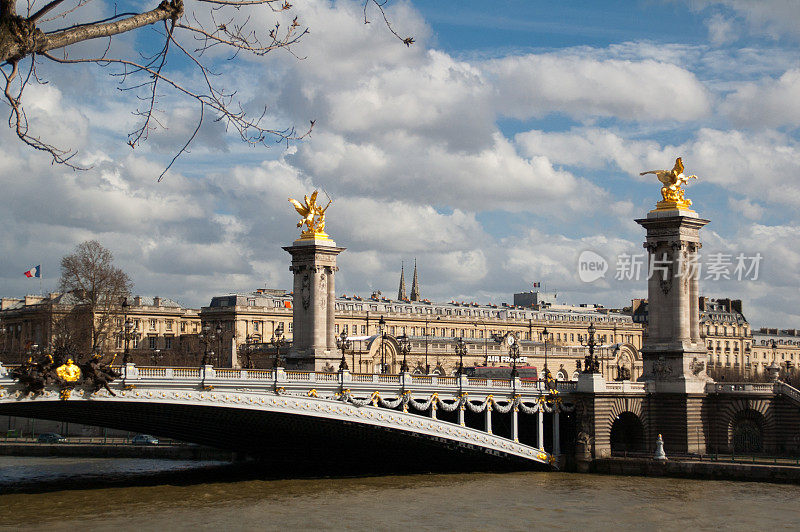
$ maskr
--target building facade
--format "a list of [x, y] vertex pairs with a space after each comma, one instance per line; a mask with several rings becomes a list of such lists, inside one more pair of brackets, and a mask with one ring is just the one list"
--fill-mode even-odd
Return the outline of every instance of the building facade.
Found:
[[[642, 327], [625, 314], [590, 305], [559, 305], [552, 302], [529, 306], [509, 305], [482, 305], [472, 302], [433, 303], [429, 301], [391, 300], [376, 292], [371, 297], [347, 296], [337, 297], [334, 331], [337, 336], [345, 335], [351, 343], [344, 356], [351, 370], [366, 373], [380, 372], [397, 373], [403, 361], [398, 338], [404, 336], [409, 338], [410, 351], [406, 356], [410, 371], [452, 374], [461, 362], [454, 349], [456, 338], [461, 338], [467, 343], [467, 353], [463, 358], [464, 367], [488, 366], [499, 367], [511, 365], [508, 351], [496, 340], [512, 333], [520, 342], [518, 365], [544, 370], [545, 360], [552, 374], [566, 380], [573, 378], [587, 351], [587, 329], [591, 323], [596, 327], [597, 352], [609, 379], [617, 378], [618, 368], [624, 367], [635, 379], [642, 369], [638, 354], [642, 339]], [[278, 290], [259, 290], [255, 292], [213, 297], [210, 305], [199, 310], [203, 324], [222, 331], [222, 359], [243, 363], [242, 351], [249, 346], [256, 347], [253, 359], [274, 357], [273, 337], [281, 325], [286, 340], [292, 341], [292, 295]], [[259, 363], [269, 368], [269, 361]]]
[[[99, 347], [100, 352], [106, 354], [118, 354], [123, 352], [125, 347], [123, 324], [128, 317], [133, 324], [128, 346], [132, 360], [142, 364], [150, 364], [168, 360], [175, 363], [194, 363], [199, 345], [200, 320], [198, 311], [185, 308], [169, 298], [136, 296], [128, 298], [126, 307], [121, 305], [114, 311]], [[76, 329], [86, 328], [89, 317], [80, 311], [82, 307], [71, 294], [50, 293], [46, 296], [26, 296], [22, 298], [3, 298], [0, 304], [0, 353], [4, 362], [17, 362], [37, 351], [52, 351], [63, 345], [72, 345], [71, 350], [84, 351], [91, 347], [76, 347], [86, 342], [68, 342], [65, 335], [74, 335]], [[99, 317], [94, 315], [95, 322], [99, 322]]]

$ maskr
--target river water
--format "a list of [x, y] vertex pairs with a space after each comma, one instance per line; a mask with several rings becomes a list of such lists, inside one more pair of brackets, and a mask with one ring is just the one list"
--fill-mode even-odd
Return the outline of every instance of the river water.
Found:
[[[95, 530], [419, 530], [631, 530], [800, 530], [800, 486], [775, 484], [528, 472], [495, 474], [483, 473], [334, 478], [259, 480], [253, 475], [212, 466], [197, 470], [197, 463], [156, 460], [89, 459], [0, 457], [0, 510], [0, 529]], [[74, 477], [95, 478], [98, 471], [106, 481], [120, 482], [121, 486], [28, 493], [6, 493], [24, 483], [61, 482]], [[132, 485], [150, 477], [150, 485]]]

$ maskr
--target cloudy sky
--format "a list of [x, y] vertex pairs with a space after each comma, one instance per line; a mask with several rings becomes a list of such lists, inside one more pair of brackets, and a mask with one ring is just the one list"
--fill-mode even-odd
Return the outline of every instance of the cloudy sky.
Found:
[[[40, 291], [38, 283], [22, 276], [30, 266], [43, 265], [43, 291], [55, 290], [60, 258], [82, 240], [94, 238], [112, 250], [117, 261], [134, 279], [136, 294], [169, 296], [188, 306], [205, 306], [213, 295], [265, 287], [290, 288], [289, 255], [280, 248], [297, 238], [296, 216], [287, 199], [321, 188], [335, 201], [328, 212], [327, 231], [346, 251], [339, 257], [338, 294], [396, 293], [401, 262], [418, 263], [423, 296], [434, 300], [511, 301], [512, 294], [540, 281], [566, 301], [622, 306], [646, 294], [646, 279], [616, 279], [625, 256], [642, 255], [643, 230], [633, 221], [654, 207], [660, 184], [639, 171], [671, 167], [675, 157], [682, 156], [688, 172], [700, 176], [686, 191], [700, 215], [712, 221], [703, 231], [703, 263], [713, 262], [732, 279], [702, 271], [701, 291], [707, 296], [744, 299], [745, 314], [754, 326], [799, 327], [800, 208], [800, 13], [795, 0], [559, 2], [481, 1], [391, 2], [386, 12], [398, 34], [415, 36], [416, 44], [407, 48], [389, 32], [374, 8], [366, 25], [361, 2], [297, 0], [283, 26], [294, 16], [311, 32], [289, 53], [279, 50], [258, 58], [242, 56], [231, 62], [222, 54], [203, 57], [249, 111], [267, 107], [266, 119], [277, 128], [316, 122], [312, 135], [303, 141], [253, 148], [244, 145], [218, 121], [206, 120], [191, 149], [159, 183], [155, 180], [197, 124], [197, 104], [163, 88], [159, 101], [160, 129], [134, 151], [124, 143], [137, 124], [135, 92], [123, 92], [107, 67], [42, 65], [38, 72], [49, 84], [29, 86], [25, 96], [33, 129], [52, 143], [79, 151], [76, 160], [92, 169], [78, 172], [50, 164], [49, 158], [18, 143], [8, 129], [0, 129], [0, 221], [0, 295], [17, 296]], [[605, 276], [588, 284], [578, 277], [578, 257], [589, 249], [609, 262]], [[114, 40], [111, 52], [124, 56], [156, 42], [157, 34], [148, 30]], [[189, 84], [198, 82], [198, 73], [179, 57], [170, 57], [170, 73]], [[749, 260], [761, 254], [758, 271], [736, 278], [737, 255]], [[277, 16], [263, 10], [246, 14], [268, 29]], [[90, 4], [93, 14], [111, 14], [113, 3]], [[73, 51], [73, 56], [107, 47], [105, 41]]]

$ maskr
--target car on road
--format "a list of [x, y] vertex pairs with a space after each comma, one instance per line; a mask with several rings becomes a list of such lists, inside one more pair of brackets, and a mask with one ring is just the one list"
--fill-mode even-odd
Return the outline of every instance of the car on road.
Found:
[[144, 434], [138, 434], [131, 439], [131, 443], [135, 445], [158, 445], [159, 441], [158, 439], [150, 435]]
[[64, 443], [67, 441], [65, 437], [57, 433], [43, 433], [38, 436], [37, 441], [39, 443]]

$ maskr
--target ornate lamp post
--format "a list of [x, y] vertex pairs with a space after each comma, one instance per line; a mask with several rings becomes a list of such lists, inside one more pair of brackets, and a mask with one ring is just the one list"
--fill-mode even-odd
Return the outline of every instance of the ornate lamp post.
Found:
[[123, 367], [129, 362], [129, 344], [135, 332], [135, 323], [127, 315], [127, 311], [128, 307], [127, 298], [123, 299], [122, 307], [124, 315], [123, 330], [124, 351], [123, 356]]
[[209, 355], [214, 356], [214, 351], [209, 351], [208, 346], [216, 339], [213, 333], [210, 325], [207, 323], [203, 325], [199, 338], [200, 341], [204, 346], [203, 356], [201, 362], [201, 366], [205, 367], [209, 361]]
[[221, 364], [222, 348], [222, 342], [223, 338], [222, 335], [223, 331], [222, 327], [219, 322], [216, 327], [216, 337], [218, 341], [218, 350], [216, 356], [216, 365], [218, 368]]
[[467, 354], [467, 346], [462, 337], [460, 337], [455, 339], [455, 344], [454, 346], [455, 352], [459, 357], [459, 366], [457, 371], [457, 375], [461, 376], [464, 372], [463, 359], [464, 355]]
[[511, 379], [514, 380], [518, 375], [517, 366], [516, 368], [517, 361], [519, 354], [519, 346], [515, 338], [512, 334], [508, 334], [504, 341], [508, 348], [509, 357], [511, 358], [512, 364]]
[[594, 353], [596, 345], [595, 338], [595, 332], [596, 330], [592, 322], [588, 328], [588, 337], [587, 346], [589, 351], [585, 358], [584, 365], [584, 373], [598, 373], [600, 364], [598, 358]]
[[343, 331], [342, 331], [339, 337], [336, 338], [337, 346], [342, 352], [342, 357], [339, 366], [339, 371], [342, 372], [349, 369], [346, 360], [345, 356], [346, 352], [351, 346], [351, 341], [347, 338], [347, 334]]
[[254, 351], [254, 347], [255, 337], [251, 335], [247, 335], [245, 344], [243, 349], [245, 356], [245, 361], [244, 365], [245, 369], [253, 369], [254, 367], [252, 356]]
[[548, 332], [546, 326], [542, 332], [543, 337], [544, 341], [544, 353], [545, 357], [544, 362], [544, 371], [545, 379], [547, 379], [549, 373], [548, 364], [548, 355], [547, 350]]
[[381, 373], [385, 374], [386, 372], [385, 353], [384, 349], [385, 327], [385, 321], [383, 315], [381, 315], [379, 321], [379, 325], [380, 341], [379, 348], [381, 356]]
[[410, 340], [407, 335], [403, 334], [398, 339], [400, 346], [401, 352], [403, 356], [402, 364], [400, 369], [401, 373], [409, 372], [409, 367], [407, 361], [407, 357], [410, 352], [411, 345]]
[[281, 366], [280, 352], [281, 348], [285, 346], [285, 340], [283, 336], [284, 330], [283, 324], [282, 322], [275, 330], [272, 337], [271, 336], [270, 345], [274, 347], [276, 351], [275, 356], [275, 360], [274, 365], [276, 376], [277, 374], [277, 368]]
[[158, 362], [163, 356], [160, 349], [156, 349], [152, 351], [151, 356], [151, 361], [153, 365], [154, 366], [158, 366]]

